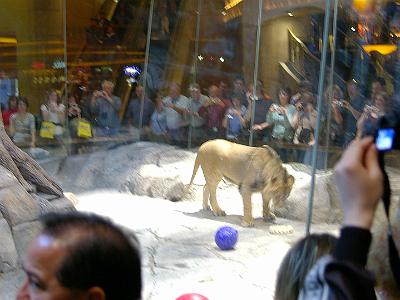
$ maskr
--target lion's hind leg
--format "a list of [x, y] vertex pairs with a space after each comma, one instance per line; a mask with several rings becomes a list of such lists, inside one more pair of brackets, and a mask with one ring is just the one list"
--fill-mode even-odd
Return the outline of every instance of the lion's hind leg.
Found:
[[207, 184], [210, 196], [210, 202], [212, 210], [215, 216], [225, 216], [226, 214], [219, 206], [216, 197], [216, 191], [218, 184], [222, 179], [222, 176], [220, 176], [214, 175], [214, 176], [210, 178], [210, 176], [205, 176], [206, 182], [206, 186]]
[[209, 204], [208, 206], [209, 202], [210, 194], [209, 189], [206, 183], [203, 188], [203, 209], [206, 210], [211, 210]]

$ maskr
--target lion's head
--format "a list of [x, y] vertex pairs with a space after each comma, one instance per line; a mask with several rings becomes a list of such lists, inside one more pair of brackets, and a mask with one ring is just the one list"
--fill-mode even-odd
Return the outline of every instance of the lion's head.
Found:
[[282, 168], [281, 171], [273, 174], [269, 182], [266, 186], [264, 192], [268, 193], [268, 194], [273, 200], [274, 206], [278, 207], [282, 207], [285, 201], [289, 196], [293, 186], [295, 180], [293, 176], [288, 174], [287, 170], [284, 168]]

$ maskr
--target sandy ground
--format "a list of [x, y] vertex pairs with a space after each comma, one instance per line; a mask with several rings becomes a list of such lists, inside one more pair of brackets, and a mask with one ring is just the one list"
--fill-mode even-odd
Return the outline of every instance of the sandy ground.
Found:
[[[143, 256], [143, 269], [145, 281], [143, 299], [156, 300], [176, 299], [181, 294], [192, 292], [200, 293], [212, 300], [239, 299], [273, 299], [274, 288], [276, 275], [280, 262], [292, 243], [305, 234], [305, 223], [279, 219], [277, 223], [292, 225], [295, 232], [285, 235], [273, 235], [269, 233], [269, 224], [264, 222], [261, 217], [261, 199], [255, 195], [253, 213], [256, 219], [255, 228], [241, 228], [242, 204], [238, 200], [220, 199], [220, 205], [227, 213], [227, 217], [214, 217], [210, 212], [201, 210], [201, 203], [192, 201], [175, 202], [147, 197], [141, 197], [109, 191], [97, 191], [91, 193], [79, 194], [78, 210], [93, 212], [109, 217], [117, 223], [135, 232], [141, 243]], [[239, 230], [239, 240], [234, 250], [222, 251], [215, 245], [214, 236], [218, 228], [227, 224]], [[330, 232], [337, 233], [337, 225], [319, 224], [311, 226], [313, 232]]]

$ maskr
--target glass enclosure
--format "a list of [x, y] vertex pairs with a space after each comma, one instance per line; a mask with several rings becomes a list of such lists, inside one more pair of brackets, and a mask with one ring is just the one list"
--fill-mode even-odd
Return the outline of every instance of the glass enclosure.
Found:
[[[372, 1], [256, 0], [68, 0], [16, 1], [6, 0], [2, 2], [3, 9], [0, 31], [0, 99], [5, 127], [15, 143], [37, 158], [85, 154], [116, 145], [146, 141], [171, 144], [186, 149], [194, 149], [207, 140], [221, 138], [248, 145], [260, 146], [266, 143], [274, 148], [285, 163], [301, 163], [321, 170], [332, 168], [348, 144], [367, 130], [371, 132], [380, 116], [391, 110], [399, 92], [398, 41], [400, 30], [400, 6], [397, 1], [381, 0]], [[398, 155], [388, 154], [389, 165], [398, 167]], [[16, 103], [16, 98], [24, 100], [25, 105]], [[18, 119], [25, 118], [21, 126]]]

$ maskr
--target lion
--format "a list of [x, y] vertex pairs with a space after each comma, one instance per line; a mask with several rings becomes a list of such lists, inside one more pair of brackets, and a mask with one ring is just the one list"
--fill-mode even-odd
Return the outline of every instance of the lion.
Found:
[[275, 221], [276, 217], [272, 211], [270, 205], [277, 206], [282, 206], [284, 202], [290, 194], [294, 181], [294, 177], [288, 174], [287, 170], [282, 166], [282, 162], [277, 153], [271, 148], [265, 145], [261, 147], [251, 147], [223, 140], [218, 139], [208, 141], [201, 145], [199, 149], [196, 157], [192, 176], [188, 187], [190, 187], [200, 166], [202, 168], [206, 183], [203, 188], [203, 209], [211, 210], [208, 204], [210, 202], [213, 213], [217, 216], [225, 216], [226, 214], [219, 206], [216, 197], [216, 190], [219, 183], [223, 178], [230, 182], [238, 185], [240, 193], [243, 199], [244, 211], [244, 215], [241, 225], [247, 227], [254, 226], [254, 220], [252, 214], [252, 206], [251, 199], [252, 193], [261, 192], [263, 201], [263, 218], [267, 221]]

